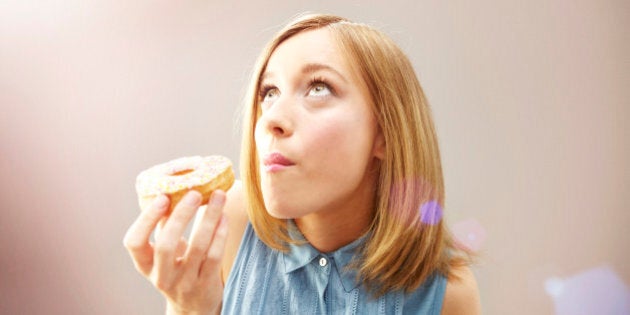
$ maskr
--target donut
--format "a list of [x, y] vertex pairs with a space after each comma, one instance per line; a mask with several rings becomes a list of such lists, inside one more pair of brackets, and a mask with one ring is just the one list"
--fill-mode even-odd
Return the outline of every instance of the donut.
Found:
[[193, 190], [200, 192], [203, 197], [202, 204], [207, 203], [210, 196], [213, 191], [219, 189], [226, 191], [231, 187], [235, 179], [231, 161], [225, 157], [217, 155], [203, 157], [199, 156], [181, 157], [162, 164], [156, 165], [141, 172], [136, 179], [136, 189], [138, 196], [141, 209], [146, 209], [154, 198], [161, 194], [169, 196], [171, 210], [188, 191]]

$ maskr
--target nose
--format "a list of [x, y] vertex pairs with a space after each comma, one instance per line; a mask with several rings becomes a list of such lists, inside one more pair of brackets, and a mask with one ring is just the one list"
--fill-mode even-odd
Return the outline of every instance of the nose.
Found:
[[270, 108], [263, 112], [259, 119], [259, 124], [261, 124], [265, 131], [275, 137], [281, 138], [290, 136], [293, 132], [293, 121], [289, 102], [281, 97], [274, 102], [274, 103]]

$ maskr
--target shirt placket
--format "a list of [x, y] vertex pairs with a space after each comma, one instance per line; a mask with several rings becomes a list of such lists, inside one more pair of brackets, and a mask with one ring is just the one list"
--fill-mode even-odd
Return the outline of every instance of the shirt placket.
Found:
[[313, 262], [314, 266], [318, 271], [318, 294], [320, 303], [319, 304], [319, 314], [330, 314], [331, 310], [332, 301], [331, 300], [332, 297], [329, 286], [330, 285], [331, 267], [331, 258], [327, 256], [322, 254], [317, 257]]

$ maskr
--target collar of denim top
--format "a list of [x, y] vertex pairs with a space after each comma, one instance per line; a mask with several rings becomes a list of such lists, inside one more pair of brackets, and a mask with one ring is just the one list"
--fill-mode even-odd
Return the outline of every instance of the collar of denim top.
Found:
[[318, 257], [325, 257], [329, 259], [332, 257], [339, 273], [340, 278], [345, 291], [350, 292], [361, 283], [357, 280], [357, 270], [353, 268], [346, 268], [351, 263], [355, 256], [360, 254], [358, 250], [363, 243], [367, 240], [369, 232], [349, 244], [331, 253], [323, 254], [313, 247], [305, 238], [299, 230], [293, 220], [287, 220], [287, 226], [288, 232], [290, 237], [295, 240], [304, 242], [300, 244], [289, 244], [289, 251], [284, 253], [283, 256], [285, 267], [285, 272], [290, 273], [304, 267]]

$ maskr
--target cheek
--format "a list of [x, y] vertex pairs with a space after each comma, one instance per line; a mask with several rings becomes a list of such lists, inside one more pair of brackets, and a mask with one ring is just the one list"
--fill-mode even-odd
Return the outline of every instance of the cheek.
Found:
[[309, 140], [305, 143], [311, 148], [304, 151], [312, 151], [313, 155], [317, 155], [319, 160], [330, 166], [338, 165], [334, 169], [342, 169], [349, 164], [365, 164], [361, 162], [367, 160], [370, 156], [371, 149], [373, 144], [373, 131], [365, 121], [354, 119], [339, 119], [335, 120], [329, 120], [312, 124], [312, 131], [308, 133]]

